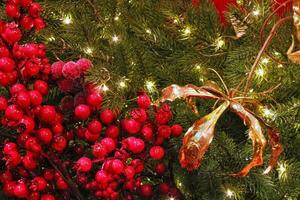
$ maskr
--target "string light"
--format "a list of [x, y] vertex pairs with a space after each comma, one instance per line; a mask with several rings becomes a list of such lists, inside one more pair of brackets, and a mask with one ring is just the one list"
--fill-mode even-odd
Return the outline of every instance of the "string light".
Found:
[[151, 30], [150, 29], [146, 29], [146, 33], [151, 34]]
[[178, 24], [179, 22], [179, 20], [178, 19], [174, 19], [173, 22], [173, 23]]
[[50, 36], [47, 40], [51, 42], [54, 41], [55, 41], [55, 37], [54, 36]]
[[175, 198], [174, 197], [170, 197], [169, 200], [175, 200]]
[[252, 14], [257, 17], [258, 16], [260, 15], [260, 11], [261, 10], [257, 9], [253, 11], [252, 10]]
[[226, 191], [226, 196], [230, 198], [232, 198], [234, 196], [234, 192], [232, 190], [228, 189]]
[[125, 81], [121, 81], [120, 80], [119, 85], [121, 88], [126, 88], [127, 86]]
[[265, 73], [265, 70], [262, 68], [258, 68], [255, 72], [257, 76], [262, 77], [264, 77]]
[[261, 61], [262, 64], [267, 64], [271, 61], [267, 58], [263, 58]]
[[280, 163], [278, 166], [277, 172], [278, 170], [279, 179], [286, 179], [287, 177], [287, 167], [286, 163]]
[[188, 25], [183, 31], [183, 33], [186, 37], [187, 36], [191, 34], [191, 29]]
[[105, 92], [109, 90], [108, 86], [104, 84], [105, 85], [102, 85], [101, 89], [103, 89], [101, 90]]
[[271, 119], [275, 119], [274, 118], [276, 114], [274, 111], [266, 107], [263, 107], [260, 109], [262, 114], [265, 118]]
[[86, 47], [84, 50], [85, 53], [89, 55], [93, 54], [93, 49], [90, 47]]
[[217, 50], [223, 48], [225, 45], [225, 41], [220, 37], [216, 39], [215, 44]]
[[145, 84], [146, 87], [149, 92], [154, 92], [155, 90], [155, 82], [151, 81], [146, 81]]
[[112, 37], [112, 41], [116, 43], [119, 41], [119, 37], [115, 35]]
[[72, 23], [72, 17], [70, 15], [66, 15], [63, 19], [64, 20], [62, 20], [64, 24], [68, 25]]
[[195, 67], [196, 70], [200, 70], [201, 69], [201, 65], [200, 64], [196, 64]]
[[119, 16], [117, 16], [113, 19], [116, 21], [120, 20], [119, 19]]

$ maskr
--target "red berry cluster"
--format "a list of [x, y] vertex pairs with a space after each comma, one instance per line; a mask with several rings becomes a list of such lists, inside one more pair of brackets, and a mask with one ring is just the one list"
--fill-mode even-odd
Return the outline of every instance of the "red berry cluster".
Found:
[[[23, 24], [25, 17], [35, 20], [39, 19], [41, 8], [39, 4], [34, 3], [30, 0], [9, 0], [6, 6], [6, 11], [9, 16], [14, 18], [15, 22], [11, 23], [0, 22], [0, 85], [5, 86], [8, 92], [7, 96], [0, 96], [1, 125], [7, 129], [7, 135], [2, 134], [0, 142], [0, 162], [2, 167], [0, 173], [0, 181], [4, 194], [10, 197], [32, 200], [83, 199], [82, 194], [92, 196], [98, 199], [115, 200], [121, 198], [130, 200], [137, 196], [148, 197], [152, 196], [156, 190], [162, 195], [178, 196], [178, 190], [171, 184], [166, 183], [168, 180], [166, 152], [167, 141], [172, 137], [179, 137], [182, 132], [182, 127], [177, 124], [169, 126], [172, 116], [170, 106], [166, 104], [158, 108], [151, 106], [151, 98], [145, 94], [139, 95], [137, 99], [138, 107], [131, 110], [125, 117], [101, 106], [103, 99], [101, 92], [92, 84], [85, 81], [85, 73], [93, 64], [87, 59], [83, 58], [75, 62], [67, 62], [59, 61], [50, 65], [46, 56], [44, 44], [18, 44], [22, 36], [18, 23], [27, 30], [29, 26]], [[58, 98], [52, 102], [48, 102], [49, 91], [58, 88], [62, 91]], [[35, 29], [39, 29], [34, 21]], [[29, 15], [24, 15], [28, 11]]]
[[26, 30], [30, 30], [34, 27], [37, 31], [38, 30], [44, 29], [45, 25], [45, 24], [44, 20], [40, 17], [41, 11], [42, 13], [42, 8], [40, 4], [32, 1], [33, 0], [8, 0], [5, 7], [6, 13], [9, 17], [13, 18], [18, 21], [21, 26]]

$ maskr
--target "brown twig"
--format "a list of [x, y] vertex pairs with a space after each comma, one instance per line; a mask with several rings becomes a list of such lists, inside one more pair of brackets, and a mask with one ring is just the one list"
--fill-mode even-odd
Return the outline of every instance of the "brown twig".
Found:
[[246, 85], [244, 91], [245, 92], [247, 92], [251, 84], [252, 79], [257, 66], [260, 60], [260, 59], [267, 48], [270, 44], [270, 43], [275, 35], [277, 30], [280, 26], [281, 25], [285, 22], [289, 20], [293, 19], [292, 16], [291, 16], [280, 19], [276, 23], [272, 28], [271, 32], [270, 33], [264, 43], [258, 54], [254, 63], [251, 68], [250, 72], [247, 78]]

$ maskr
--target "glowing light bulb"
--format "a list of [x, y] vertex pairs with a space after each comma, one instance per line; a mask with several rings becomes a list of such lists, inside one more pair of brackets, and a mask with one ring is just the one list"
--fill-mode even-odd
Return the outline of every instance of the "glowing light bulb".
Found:
[[151, 30], [150, 29], [146, 29], [146, 33], [151, 34]]
[[53, 42], [51, 41], [55, 41], [55, 37], [54, 36], [50, 36], [48, 39], [48, 41]]
[[183, 31], [183, 34], [187, 36], [191, 34], [191, 30], [190, 27], [187, 26]]
[[113, 19], [116, 21], [120, 20], [119, 19], [119, 16], [117, 16]]
[[201, 65], [197, 64], [196, 63], [195, 68], [196, 70], [200, 70], [201, 69]]
[[267, 58], [263, 58], [261, 62], [263, 64], [267, 64], [271, 61]]
[[175, 198], [174, 197], [170, 197], [169, 200], [175, 200]]
[[112, 41], [116, 43], [119, 41], [119, 37], [115, 35], [112, 37]]
[[102, 91], [104, 91], [105, 92], [109, 90], [109, 88], [104, 84], [102, 87]]
[[173, 23], [178, 24], [179, 22], [179, 20], [178, 19], [174, 19], [173, 22]]
[[126, 85], [125, 81], [121, 81], [120, 80], [119, 85], [121, 88], [125, 88], [126, 86]]
[[89, 47], [86, 47], [84, 50], [85, 53], [89, 55], [91, 55], [93, 53], [93, 49]]
[[148, 91], [151, 92], [155, 91], [155, 83], [152, 81], [146, 81], [145, 85]]
[[261, 112], [264, 117], [271, 119], [273, 119], [276, 113], [272, 110], [266, 107], [262, 107], [264, 108], [261, 108]]
[[232, 190], [228, 189], [227, 188], [226, 195], [226, 196], [230, 198], [234, 196], [234, 192]]
[[262, 77], [265, 75], [265, 70], [262, 68], [258, 68], [256, 71], [256, 75]]
[[252, 10], [252, 14], [255, 16], [259, 16], [260, 15], [260, 11], [261, 10], [257, 9], [253, 11]]
[[66, 15], [63, 19], [64, 20], [62, 20], [64, 24], [68, 25], [72, 23], [72, 17], [70, 15]]
[[218, 38], [217, 38], [214, 45], [215, 45], [217, 50], [223, 48], [225, 45], [225, 41], [220, 37]]

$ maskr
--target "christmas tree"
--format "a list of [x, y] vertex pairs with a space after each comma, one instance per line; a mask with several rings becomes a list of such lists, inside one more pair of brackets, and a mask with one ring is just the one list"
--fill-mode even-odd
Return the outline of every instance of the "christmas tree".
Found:
[[[1, 95], [0, 99], [1, 125], [0, 133], [1, 163], [0, 179], [2, 191], [1, 199], [124, 199], [189, 199], [193, 200], [216, 199], [246, 199], [295, 200], [300, 198], [300, 55], [298, 51], [300, 39], [300, 2], [296, 0], [265, 1], [231, 0], [150, 0], [146, 1], [136, 0], [40, 0], [36, 2], [29, 0], [5, 0], [0, 2], [0, 75]], [[199, 132], [206, 137], [195, 141], [188, 136]], [[192, 143], [196, 148], [191, 150], [186, 146]], [[250, 162], [252, 167], [245, 168]]]

